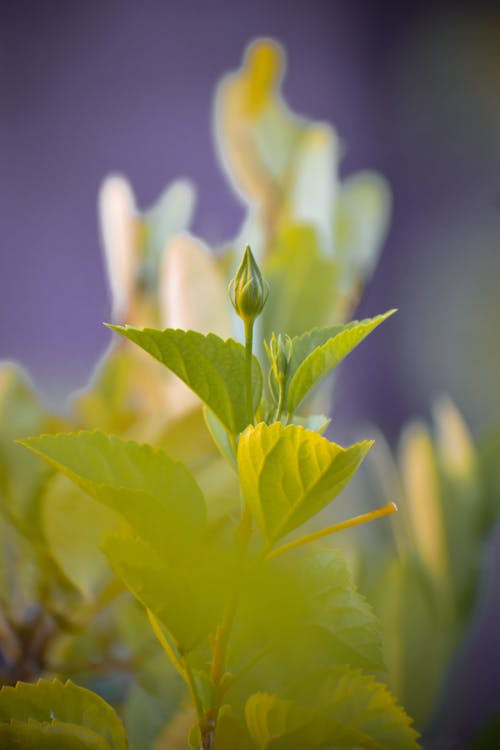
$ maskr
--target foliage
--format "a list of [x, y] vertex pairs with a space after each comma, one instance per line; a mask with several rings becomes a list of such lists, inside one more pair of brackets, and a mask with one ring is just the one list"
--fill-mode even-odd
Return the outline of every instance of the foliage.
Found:
[[[255, 314], [249, 312], [247, 289], [263, 282], [250, 250], [246, 248], [247, 272], [242, 290], [234, 283], [235, 308], [245, 322], [245, 347], [211, 334], [114, 326], [114, 330], [138, 344], [178, 376], [200, 397], [227, 438], [228, 462], [237, 472], [242, 498], [241, 512], [220, 523], [209, 522], [205, 496], [187, 467], [153, 448], [96, 431], [42, 436], [23, 440], [22, 444], [64, 473], [91, 497], [120, 516], [124, 525], [103, 541], [102, 548], [118, 577], [146, 609], [156, 636], [191, 693], [197, 719], [189, 742], [202, 750], [227, 747], [237, 741], [239, 747], [317, 747], [355, 742], [359, 747], [378, 747], [393, 741], [401, 748], [417, 748], [416, 737], [403, 710], [396, 706], [384, 688], [358, 669], [381, 667], [377, 625], [364, 600], [358, 596], [341, 561], [334, 555], [293, 551], [276, 544], [317, 514], [346, 486], [372, 443], [364, 442], [345, 449], [309, 429], [279, 420], [292, 418], [299, 402], [350, 350], [386, 316], [338, 329], [310, 332], [297, 340], [287, 339], [286, 355], [277, 370], [284, 374], [291, 363], [291, 385], [310, 359], [309, 374], [300, 380], [302, 397], [291, 404], [285, 388], [264, 397], [261, 368], [252, 351]], [[320, 701], [306, 701], [312, 679]], [[308, 534], [293, 542], [294, 549], [309, 544]], [[283, 564], [280, 558], [291, 554], [291, 562]], [[263, 686], [277, 693], [262, 695]], [[366, 707], [377, 704], [377, 715]], [[277, 372], [273, 360], [267, 370]]]

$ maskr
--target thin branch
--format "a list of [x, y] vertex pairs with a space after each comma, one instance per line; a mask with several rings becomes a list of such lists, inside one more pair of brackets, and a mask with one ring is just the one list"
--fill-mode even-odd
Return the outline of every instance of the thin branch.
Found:
[[391, 502], [380, 508], [375, 510], [327, 527], [282, 545], [267, 553], [266, 558], [268, 560], [272, 559], [284, 553], [307, 544], [311, 542], [361, 524], [395, 513], [397, 510], [397, 506]]

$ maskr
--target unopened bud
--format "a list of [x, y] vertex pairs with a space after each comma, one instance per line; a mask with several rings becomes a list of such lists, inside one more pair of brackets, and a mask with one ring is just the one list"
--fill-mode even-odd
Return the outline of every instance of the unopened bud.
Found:
[[263, 278], [249, 246], [246, 246], [245, 252], [241, 263], [234, 278], [229, 285], [229, 296], [237, 314], [246, 322], [252, 323], [258, 315], [262, 312], [268, 296], [269, 291], [269, 287], [267, 283]]
[[289, 335], [279, 333], [277, 337], [273, 332], [269, 345], [266, 348], [274, 374], [278, 383], [286, 376], [292, 352], [292, 343]]

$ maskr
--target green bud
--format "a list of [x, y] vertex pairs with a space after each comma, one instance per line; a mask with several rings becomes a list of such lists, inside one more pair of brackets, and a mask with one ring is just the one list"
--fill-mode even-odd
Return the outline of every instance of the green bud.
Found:
[[243, 258], [234, 278], [230, 283], [229, 288], [229, 295], [234, 308], [236, 312], [245, 322], [252, 323], [258, 315], [262, 312], [268, 296], [269, 290], [269, 286], [262, 276], [259, 268], [249, 246], [247, 244]]
[[273, 332], [269, 345], [266, 344], [267, 353], [275, 376], [278, 383], [286, 376], [292, 352], [292, 342], [289, 336], [285, 334], [278, 334], [278, 336]]

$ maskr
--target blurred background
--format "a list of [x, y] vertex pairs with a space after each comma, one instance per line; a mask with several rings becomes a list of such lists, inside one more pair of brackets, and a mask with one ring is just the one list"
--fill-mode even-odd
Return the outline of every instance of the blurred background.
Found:
[[[115, 171], [129, 178], [141, 209], [150, 206], [168, 183], [181, 176], [192, 180], [199, 194], [192, 230], [213, 246], [221, 246], [238, 233], [245, 212], [219, 166], [212, 134], [212, 104], [216, 84], [225, 73], [239, 68], [246, 44], [257, 36], [273, 36], [285, 46], [289, 63], [283, 91], [292, 110], [334, 124], [343, 143], [342, 177], [358, 169], [377, 170], [387, 178], [393, 193], [393, 217], [382, 257], [362, 299], [356, 317], [368, 317], [397, 306], [400, 310], [343, 364], [335, 393], [334, 429], [358, 435], [361, 423], [373, 422], [394, 446], [403, 424], [414, 415], [429, 419], [435, 398], [448, 393], [476, 437], [500, 421], [500, 339], [500, 5], [482, 2], [425, 2], [403, 4], [354, 0], [312, 0], [239, 3], [217, 0], [208, 3], [165, 0], [92, 2], [19, 0], [0, 4], [0, 356], [24, 364], [49, 404], [63, 410], [68, 393], [85, 385], [110, 336], [101, 323], [111, 316], [97, 217], [97, 196], [103, 177]], [[476, 725], [498, 709], [500, 654], [498, 646], [500, 535], [494, 544], [473, 550], [486, 574], [477, 588], [482, 603], [448, 677], [447, 688], [437, 710], [435, 749], [445, 750], [440, 737], [465, 734], [461, 723]], [[498, 502], [497, 455], [491, 451], [491, 481]], [[450, 519], [457, 515], [457, 487], [450, 494]], [[408, 451], [410, 469], [419, 453]], [[463, 546], [450, 546], [465, 558]]]
[[329, 0], [236, 3], [223, 0], [207, 3], [167, 1], [86, 3], [55, 1], [1, 3], [0, 176], [0, 357], [23, 362], [52, 405], [61, 405], [70, 390], [84, 385], [109, 336], [101, 324], [110, 314], [96, 215], [96, 197], [102, 178], [114, 170], [128, 175], [142, 207], [150, 205], [168, 182], [182, 175], [195, 181], [199, 194], [193, 230], [215, 245], [235, 235], [244, 214], [218, 165], [211, 133], [211, 109], [215, 84], [226, 71], [237, 68], [247, 41], [260, 34], [281, 40], [290, 60], [284, 90], [292, 109], [335, 124], [344, 143], [343, 176], [358, 168], [376, 169], [387, 177], [394, 193], [393, 220], [383, 256], [357, 314], [365, 317], [396, 306], [400, 312], [345, 364], [336, 394], [339, 420], [375, 422], [393, 441], [407, 416], [427, 416], [434, 397], [447, 392], [456, 402], [475, 433], [500, 416], [499, 282], [500, 278], [500, 9], [491, 3], [425, 2], [406, 4]]

